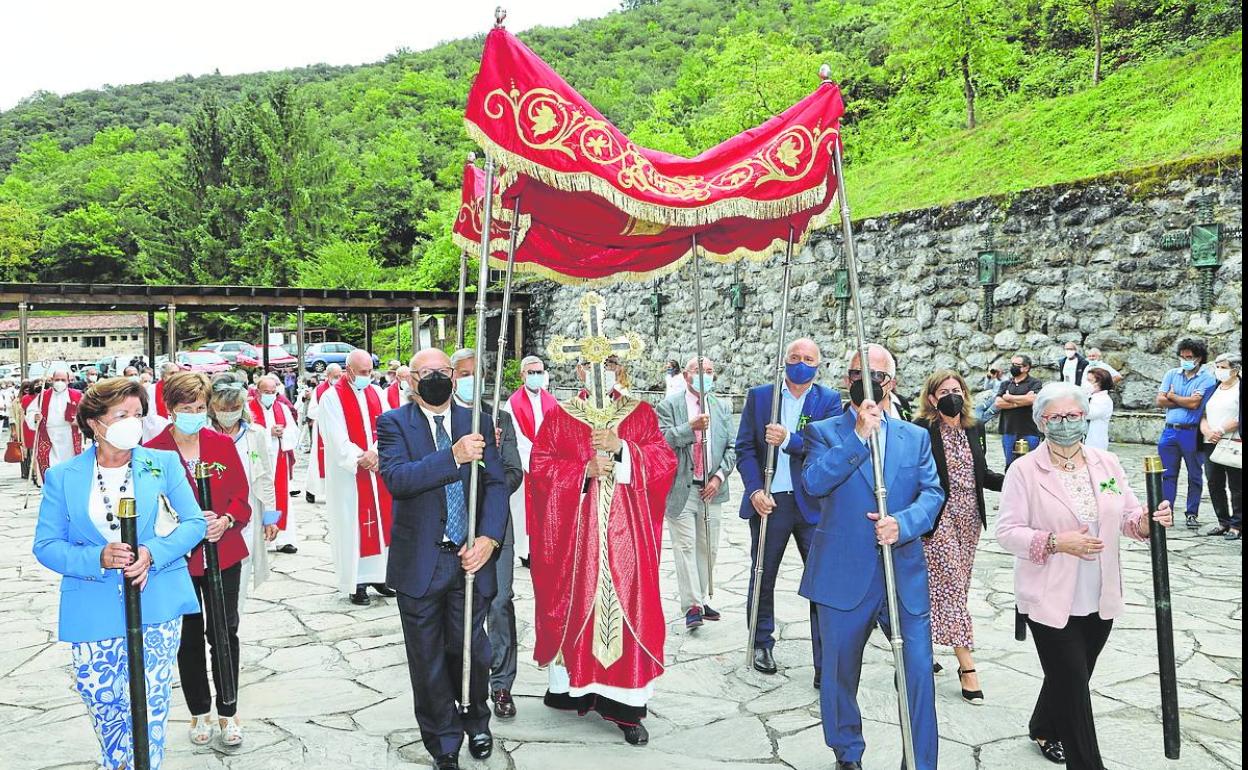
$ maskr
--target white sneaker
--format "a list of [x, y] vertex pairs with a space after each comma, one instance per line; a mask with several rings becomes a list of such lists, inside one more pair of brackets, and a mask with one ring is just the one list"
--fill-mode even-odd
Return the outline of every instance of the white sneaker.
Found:
[[232, 748], [239, 746], [243, 741], [243, 734], [240, 722], [236, 716], [221, 718], [220, 725], [222, 733], [222, 742], [224, 746]]
[[206, 745], [211, 741], [214, 730], [210, 714], [192, 715], [189, 731], [190, 740], [193, 745], [200, 746]]

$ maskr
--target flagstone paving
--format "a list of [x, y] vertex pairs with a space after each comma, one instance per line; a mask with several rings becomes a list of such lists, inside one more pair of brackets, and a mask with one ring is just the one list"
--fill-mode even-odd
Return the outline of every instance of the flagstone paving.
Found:
[[[521, 647], [517, 719], [493, 723], [499, 746], [488, 763], [461, 757], [465, 768], [544, 770], [826, 768], [836, 763], [823, 742], [810, 656], [807, 605], [795, 594], [802, 568], [794, 549], [789, 550], [777, 588], [779, 675], [768, 677], [744, 668], [744, 603], [749, 570], [748, 530], [735, 514], [740, 488], [734, 476], [732, 501], [725, 509], [715, 603], [724, 618], [688, 635], [677, 603], [670, 556], [665, 550], [661, 575], [669, 624], [666, 671], [651, 704], [649, 747], [628, 747], [614, 727], [592, 716], [580, 719], [541, 706], [546, 677], [532, 664], [532, 591], [527, 570], [517, 569], [517, 606]], [[247, 599], [241, 630], [243, 644], [240, 705], [247, 741], [240, 749], [192, 748], [185, 734], [188, 715], [176, 692], [166, 765], [170, 770], [428, 767], [413, 716], [400, 626], [394, 600], [381, 599], [370, 608], [356, 608], [334, 590], [323, 508], [297, 500], [303, 542], [297, 555], [277, 555], [270, 581]], [[1170, 558], [1183, 737], [1182, 760], [1163, 759], [1149, 558], [1146, 545], [1124, 545], [1124, 580], [1128, 611], [1117, 623], [1094, 679], [1094, 707], [1108, 768], [1239, 768], [1242, 763], [1242, 546], [1179, 530], [1172, 531]], [[57, 581], [29, 554], [39, 496], [29, 500], [12, 464], [0, 469], [0, 768], [93, 768], [95, 739], [69, 676], [67, 646], [56, 641]], [[988, 704], [978, 708], [961, 702], [952, 654], [940, 655], [948, 673], [937, 678], [941, 770], [1051, 768], [1027, 742], [1027, 720], [1041, 680], [1033, 646], [1013, 640], [1012, 560], [986, 534], [981, 542], [971, 599], [978, 643], [977, 661]], [[860, 694], [869, 768], [896, 768], [901, 763], [890, 653], [881, 635], [875, 634], [866, 653]], [[1143, 497], [1139, 468], [1147, 447], [1119, 448]], [[1201, 516], [1213, 521], [1207, 499]], [[990, 454], [1000, 468], [999, 446]]]

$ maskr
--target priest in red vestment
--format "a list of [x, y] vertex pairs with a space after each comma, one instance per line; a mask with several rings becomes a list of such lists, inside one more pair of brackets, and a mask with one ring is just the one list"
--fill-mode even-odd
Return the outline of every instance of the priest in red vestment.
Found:
[[659, 569], [665, 500], [674, 479], [676, 458], [660, 432], [655, 412], [650, 405], [617, 393], [603, 410], [594, 410], [587, 398], [575, 397], [548, 412], [532, 450], [528, 483], [531, 518], [531, 568], [535, 595], [536, 661], [550, 670], [545, 705], [584, 714], [592, 710], [619, 726], [629, 744], [642, 745], [649, 737], [641, 722], [656, 679], [663, 671], [665, 623], [660, 602]]

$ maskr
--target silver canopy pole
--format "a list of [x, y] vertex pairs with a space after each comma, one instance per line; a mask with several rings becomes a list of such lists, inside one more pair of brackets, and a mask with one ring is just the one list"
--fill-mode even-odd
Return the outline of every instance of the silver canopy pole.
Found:
[[[710, 423], [710, 397], [706, 392], [705, 383], [703, 341], [703, 311], [701, 293], [701, 264], [696, 232], [691, 237], [693, 281], [693, 293], [695, 329], [695, 343], [699, 401], [702, 408], [702, 413], [708, 416], [708, 424], [703, 432], [702, 451], [703, 482], [704, 488], [711, 478], [710, 455], [710, 438], [712, 427]], [[702, 523], [707, 546], [704, 556], [706, 561], [708, 581], [707, 588], [708, 596], [713, 596], [713, 570], [710, 509], [709, 501], [702, 499]]]
[[504, 283], [500, 320], [500, 329], [498, 341], [498, 356], [494, 381], [492, 417], [496, 428], [500, 408], [503, 373], [503, 363], [505, 356], [512, 285], [515, 257], [518, 241], [520, 198], [516, 197], [513, 207]]

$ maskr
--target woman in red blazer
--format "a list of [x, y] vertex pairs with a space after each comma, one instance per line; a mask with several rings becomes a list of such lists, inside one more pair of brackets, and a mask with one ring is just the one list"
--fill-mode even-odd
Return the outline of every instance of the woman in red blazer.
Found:
[[[145, 445], [150, 448], [177, 452], [194, 487], [193, 470], [198, 463], [206, 463], [211, 469], [210, 484], [215, 511], [203, 511], [208, 524], [206, 539], [217, 543], [223, 584], [231, 657], [237, 682], [240, 647], [238, 636], [239, 615], [238, 604], [242, 561], [249, 555], [242, 531], [251, 516], [248, 481], [231, 438], [208, 428], [207, 403], [211, 388], [210, 381], [203, 373], [179, 372], [166, 377], [163, 395], [172, 422]], [[214, 727], [211, 718], [212, 696], [208, 681], [205, 644], [205, 630], [210, 643], [214, 637], [211, 628], [205, 629], [205, 613], [185, 616], [178, 659], [182, 689], [191, 713], [190, 738], [194, 745], [205, 745], [211, 741]], [[218, 691], [217, 710], [223, 745], [236, 748], [242, 741], [242, 732], [237, 713], [237, 704], [221, 704]], [[189, 555], [189, 568], [193, 584], [202, 606], [204, 565], [202, 543]]]

